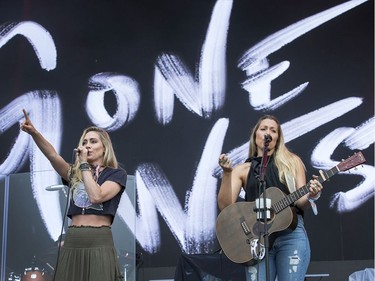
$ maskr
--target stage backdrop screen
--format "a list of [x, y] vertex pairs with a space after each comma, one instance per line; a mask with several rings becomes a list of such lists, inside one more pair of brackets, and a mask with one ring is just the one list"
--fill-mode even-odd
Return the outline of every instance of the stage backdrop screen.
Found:
[[[216, 238], [217, 196], [221, 175], [217, 160], [221, 153], [227, 153], [235, 165], [244, 161], [248, 155], [248, 143], [251, 129], [263, 114], [275, 115], [281, 122], [287, 147], [302, 158], [306, 168], [307, 180], [361, 151], [367, 161], [354, 169], [340, 172], [324, 183], [324, 191], [317, 202], [318, 215], [309, 210], [305, 213], [305, 222], [311, 244], [313, 261], [374, 259], [374, 150], [375, 130], [374, 107], [374, 2], [365, 0], [263, 1], [235, 0], [167, 0], [107, 1], [103, 0], [63, 1], [0, 1], [0, 174], [5, 175], [27, 172], [31, 174], [29, 196], [17, 203], [33, 207], [28, 215], [13, 211], [7, 222], [21, 221], [25, 229], [6, 234], [16, 241], [29, 241], [27, 253], [38, 253], [38, 238], [52, 243], [58, 239], [63, 221], [64, 195], [60, 192], [48, 193], [45, 187], [58, 183], [60, 179], [29, 136], [18, 128], [23, 119], [22, 109], [26, 110], [35, 126], [68, 162], [74, 161], [73, 151], [84, 128], [94, 125], [104, 128], [110, 133], [119, 162], [136, 181], [136, 205], [123, 205], [115, 219], [126, 228], [129, 220], [135, 217], [137, 226], [132, 230], [136, 238], [138, 252], [143, 254], [144, 266], [175, 266], [180, 254], [212, 253], [221, 248]], [[15, 249], [14, 255], [22, 254], [26, 249]]]

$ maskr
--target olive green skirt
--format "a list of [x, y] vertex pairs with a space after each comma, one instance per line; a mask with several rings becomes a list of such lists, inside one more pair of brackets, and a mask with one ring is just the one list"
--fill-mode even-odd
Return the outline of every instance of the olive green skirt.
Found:
[[63, 246], [61, 248], [55, 272], [54, 281], [116, 281], [123, 280], [119, 265], [113, 240], [112, 232], [110, 227], [102, 227], [72, 226], [68, 228]]

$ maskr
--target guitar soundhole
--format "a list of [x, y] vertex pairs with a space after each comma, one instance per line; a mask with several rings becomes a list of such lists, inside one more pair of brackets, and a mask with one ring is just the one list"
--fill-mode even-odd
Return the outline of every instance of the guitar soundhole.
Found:
[[271, 216], [272, 217], [268, 220], [271, 221], [273, 220], [275, 216], [275, 212], [273, 208], [270, 209]]
[[272, 227], [272, 223], [275, 216], [275, 213], [273, 209], [271, 209], [270, 212], [270, 218], [266, 220], [268, 221], [265, 224], [263, 219], [259, 219], [253, 224], [252, 231], [255, 236], [260, 236], [264, 234], [266, 229], [265, 228], [266, 225], [268, 230]]

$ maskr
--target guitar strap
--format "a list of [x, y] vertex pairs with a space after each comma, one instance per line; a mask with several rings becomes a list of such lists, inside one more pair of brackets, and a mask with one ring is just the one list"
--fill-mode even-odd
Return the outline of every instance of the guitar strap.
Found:
[[295, 179], [294, 178], [291, 174], [287, 172], [285, 175], [286, 181], [287, 186], [291, 194], [292, 193], [295, 191], [296, 191], [295, 183]]
[[[296, 191], [295, 179], [294, 178], [291, 174], [287, 172], [285, 175], [287, 186], [290, 192], [291, 193], [295, 191]], [[296, 207], [296, 212], [303, 215], [304, 214], [303, 210], [302, 210], [299, 208], [294, 204], [295, 209]]]

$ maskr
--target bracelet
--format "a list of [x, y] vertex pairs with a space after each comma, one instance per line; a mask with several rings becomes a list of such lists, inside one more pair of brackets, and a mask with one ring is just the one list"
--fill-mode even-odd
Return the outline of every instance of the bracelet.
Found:
[[320, 198], [321, 192], [319, 192], [315, 197], [311, 197], [309, 192], [307, 195], [307, 198], [310, 203], [311, 206], [314, 214], [317, 215], [318, 213], [317, 206], [315, 202], [316, 201]]
[[79, 165], [79, 169], [82, 171], [86, 171], [91, 170], [91, 168], [88, 162], [84, 162]]

